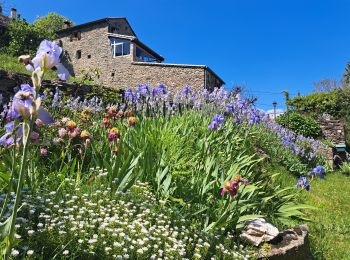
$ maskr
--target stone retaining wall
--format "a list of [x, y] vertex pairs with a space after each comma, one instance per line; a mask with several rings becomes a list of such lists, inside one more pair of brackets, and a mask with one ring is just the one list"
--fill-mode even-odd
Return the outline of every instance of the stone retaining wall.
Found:
[[330, 117], [326, 117], [319, 120], [320, 127], [322, 131], [323, 136], [327, 139], [333, 142], [334, 144], [345, 143], [344, 123], [343, 119], [335, 119]]
[[[7, 103], [14, 94], [16, 88], [22, 84], [32, 84], [31, 76], [26, 74], [18, 73], [11, 73], [0, 69], [0, 94], [4, 97], [3, 103]], [[43, 88], [48, 88], [54, 91], [56, 87], [65, 92], [66, 94], [74, 96], [79, 96], [84, 97], [85, 94], [89, 93], [94, 85], [83, 85], [72, 83], [68, 83], [57, 80], [44, 80], [42, 83]], [[0, 104], [0, 110], [2, 110], [2, 106]], [[102, 85], [98, 87], [105, 88]]]

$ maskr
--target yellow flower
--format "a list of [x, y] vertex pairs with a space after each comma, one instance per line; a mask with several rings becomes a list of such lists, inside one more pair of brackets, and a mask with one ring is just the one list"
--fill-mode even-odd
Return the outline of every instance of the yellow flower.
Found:
[[74, 121], [70, 120], [66, 123], [66, 127], [71, 130], [77, 127], [76, 123]]
[[136, 117], [129, 117], [127, 121], [128, 121], [129, 126], [134, 126], [136, 123]]
[[80, 137], [84, 140], [89, 139], [91, 135], [90, 134], [87, 130], [83, 130], [80, 135]]

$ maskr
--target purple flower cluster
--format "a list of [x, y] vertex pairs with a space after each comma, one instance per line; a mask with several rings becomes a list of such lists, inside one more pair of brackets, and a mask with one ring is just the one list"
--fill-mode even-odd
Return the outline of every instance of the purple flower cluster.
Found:
[[[324, 179], [324, 175], [325, 171], [323, 167], [320, 165], [318, 165], [307, 175], [313, 177], [311, 178], [317, 177], [321, 179]], [[296, 183], [295, 188], [305, 188], [308, 192], [311, 188], [309, 180], [305, 177], [300, 177], [298, 180], [297, 185]]]
[[223, 124], [224, 120], [224, 116], [220, 114], [216, 114], [213, 118], [212, 122], [209, 124], [208, 128], [213, 131], [216, 130]]
[[282, 145], [290, 149], [294, 153], [310, 161], [317, 157], [317, 152], [321, 149], [325, 149], [326, 145], [312, 138], [305, 137], [301, 135], [298, 135], [276, 123], [272, 122], [266, 122], [267, 128], [278, 135], [281, 141]]

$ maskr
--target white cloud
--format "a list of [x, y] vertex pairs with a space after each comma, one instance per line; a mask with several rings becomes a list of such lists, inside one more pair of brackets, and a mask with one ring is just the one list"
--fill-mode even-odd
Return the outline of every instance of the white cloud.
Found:
[[[276, 109], [276, 115], [280, 115], [284, 113], [285, 112], [281, 109]], [[270, 109], [265, 112], [267, 114], [274, 114], [274, 109]]]

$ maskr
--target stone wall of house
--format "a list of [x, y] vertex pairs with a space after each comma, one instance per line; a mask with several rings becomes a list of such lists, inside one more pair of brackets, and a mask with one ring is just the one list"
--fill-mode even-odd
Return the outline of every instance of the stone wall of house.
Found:
[[145, 63], [133, 62], [129, 70], [129, 76], [126, 78], [127, 82], [133, 86], [140, 83], [147, 83], [152, 86], [157, 85], [161, 83], [165, 85], [168, 89], [182, 89], [185, 85], [189, 85], [192, 89], [202, 89], [205, 83], [204, 80], [204, 73], [205, 75], [204, 67], [194, 66], [170, 65], [163, 64], [159, 63]]
[[217, 77], [211, 70], [207, 69], [206, 70], [206, 74], [205, 72], [206, 78], [206, 86], [210, 86], [209, 90], [213, 90], [215, 88], [219, 88], [223, 85], [222, 84], [218, 79]]
[[[108, 36], [108, 23], [103, 23], [92, 26], [88, 28], [82, 28], [80, 31], [80, 39], [75, 38], [71, 39], [72, 32], [67, 32], [59, 36], [62, 36], [58, 39], [64, 51], [63, 59], [63, 63], [72, 75], [79, 75], [83, 69], [86, 71], [90, 69], [97, 68], [101, 69], [103, 71], [108, 70], [108, 62], [111, 58], [111, 49], [109, 40]], [[77, 51], [81, 51], [81, 56], [79, 59], [77, 56]]]
[[320, 127], [325, 138], [333, 142], [334, 144], [345, 143], [344, 120], [340, 119], [335, 119], [330, 117], [326, 117], [319, 120]]
[[[79, 75], [82, 70], [86, 71], [97, 68], [100, 70], [100, 77], [93, 79], [99, 84], [119, 88], [133, 87], [139, 84], [147, 84], [154, 86], [161, 83], [170, 89], [182, 89], [186, 84], [195, 89], [200, 89], [204, 87], [206, 83], [213, 89], [215, 87], [221, 87], [221, 84], [217, 77], [209, 69], [204, 66], [155, 63], [133, 62], [133, 55], [134, 49], [131, 43], [131, 48], [130, 55], [112, 57], [112, 52], [108, 35], [108, 23], [103, 23], [80, 30], [80, 39], [71, 39], [72, 32], [61, 33], [58, 40], [62, 45], [64, 52], [63, 62], [72, 75]], [[81, 52], [81, 58], [76, 56], [79, 49]]]

